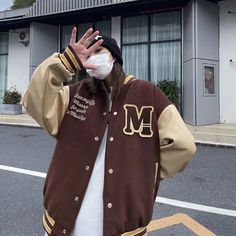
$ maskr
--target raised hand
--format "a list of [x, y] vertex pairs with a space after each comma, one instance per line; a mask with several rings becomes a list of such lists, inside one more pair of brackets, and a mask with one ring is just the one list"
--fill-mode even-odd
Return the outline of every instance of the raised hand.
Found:
[[96, 69], [96, 66], [91, 64], [87, 64], [86, 62], [87, 58], [91, 55], [91, 53], [95, 52], [103, 42], [103, 40], [102, 39], [98, 40], [95, 44], [90, 47], [89, 46], [93, 41], [99, 33], [99, 31], [95, 31], [94, 33], [92, 28], [91, 28], [87, 30], [87, 31], [81, 38], [77, 43], [76, 41], [76, 37], [77, 29], [75, 26], [72, 31], [70, 42], [71, 47], [72, 47], [78, 56], [85, 69]]

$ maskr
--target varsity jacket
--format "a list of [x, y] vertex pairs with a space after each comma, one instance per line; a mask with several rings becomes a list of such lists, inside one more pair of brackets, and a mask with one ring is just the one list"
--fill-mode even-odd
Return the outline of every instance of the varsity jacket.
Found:
[[55, 150], [48, 171], [43, 190], [45, 212], [42, 219], [42, 223], [49, 236], [69, 236], [72, 231], [86, 191], [105, 129], [109, 122], [105, 161], [104, 186], [103, 194], [104, 210], [103, 228], [104, 236], [140, 236], [146, 234], [146, 228], [152, 218], [153, 208], [159, 185], [160, 179], [171, 178], [183, 170], [193, 157], [196, 149], [193, 137], [186, 127], [176, 108], [161, 91], [158, 87], [147, 81], [137, 80], [132, 76], [128, 76], [121, 87], [119, 96], [113, 103], [109, 114], [109, 100], [106, 93], [90, 96], [83, 81], [69, 86], [63, 86], [63, 82], [67, 82], [71, 80], [75, 70], [80, 70], [81, 65], [78, 57], [70, 46], [63, 54], [55, 53], [39, 65], [33, 74], [29, 85], [23, 98], [23, 104], [31, 116], [51, 135], [57, 139]]

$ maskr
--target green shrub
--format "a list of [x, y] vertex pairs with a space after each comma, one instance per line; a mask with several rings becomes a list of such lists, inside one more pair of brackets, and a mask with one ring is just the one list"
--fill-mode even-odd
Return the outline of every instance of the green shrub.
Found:
[[163, 91], [170, 100], [172, 102], [177, 106], [175, 107], [179, 107], [180, 97], [180, 88], [179, 81], [175, 80], [162, 80], [157, 82], [157, 86]]
[[3, 104], [19, 104], [21, 100], [21, 95], [17, 90], [15, 87], [13, 88], [11, 88], [11, 89], [4, 92], [3, 100]]
[[14, 0], [13, 2], [13, 6], [12, 4], [11, 9], [17, 9], [27, 7], [34, 5], [32, 4], [37, 0]]

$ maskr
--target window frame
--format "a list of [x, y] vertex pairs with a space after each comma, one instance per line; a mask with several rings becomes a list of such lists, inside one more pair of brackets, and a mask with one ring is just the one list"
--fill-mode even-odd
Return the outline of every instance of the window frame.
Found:
[[2, 97], [7, 88], [8, 76], [8, 63], [9, 47], [9, 32], [0, 32], [0, 34], [6, 34], [7, 36], [7, 40], [6, 38], [7, 42], [7, 48], [6, 52], [2, 53], [0, 50], [0, 57], [5, 56], [7, 56], [7, 64], [6, 62], [7, 68], [6, 66], [7, 73], [5, 83], [5, 88], [2, 89], [4, 90], [0, 90], [0, 102], [2, 102]]
[[[110, 33], [111, 36], [111, 29], [112, 25], [111, 22], [111, 18], [108, 19], [101, 20], [95, 21], [89, 21], [73, 24], [60, 25], [60, 30], [59, 28], [60, 36], [60, 42], [59, 46], [60, 48], [60, 52], [62, 52], [66, 49], [64, 48], [62, 48], [62, 27], [64, 26], [68, 26], [73, 25], [71, 26], [76, 26], [78, 30], [78, 25], [83, 24], [90, 23], [92, 24], [92, 28], [95, 29], [95, 25], [97, 22], [108, 21], [109, 21], [110, 25], [109, 27]], [[76, 36], [76, 40], [78, 40], [78, 33]]]
[[[168, 10], [155, 12], [143, 14], [141, 15], [139, 14], [135, 14], [127, 16], [122, 16], [121, 21], [121, 52], [123, 52], [123, 46], [142, 45], [148, 45], [148, 56], [147, 54], [148, 62], [147, 60], [148, 68], [148, 81], [152, 81], [151, 78], [151, 45], [154, 44], [161, 43], [176, 42], [180, 42], [180, 47], [181, 51], [180, 56], [180, 85], [182, 88], [182, 56], [183, 58], [182, 51], [183, 37], [182, 32], [183, 28], [182, 23], [182, 10], [180, 9], [175, 9], [171, 10]], [[178, 12], [180, 17], [180, 37], [179, 39], [167, 40], [158, 40], [152, 41], [151, 38], [151, 16], [156, 14], [163, 13], [168, 13], [171, 12]], [[148, 38], [147, 42], [124, 43], [123, 42], [123, 31], [124, 23], [123, 23], [125, 18], [138, 17], [136, 16], [141, 16], [145, 15], [146, 15], [148, 19], [147, 21], [148, 23]]]

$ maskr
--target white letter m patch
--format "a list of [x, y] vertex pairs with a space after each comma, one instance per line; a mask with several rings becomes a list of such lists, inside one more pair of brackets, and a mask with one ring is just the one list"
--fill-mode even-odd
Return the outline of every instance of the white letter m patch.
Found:
[[125, 127], [123, 128], [123, 132], [127, 135], [134, 135], [134, 133], [138, 133], [140, 137], [151, 137], [153, 136], [152, 123], [152, 114], [154, 110], [154, 106], [142, 106], [139, 112], [137, 105], [127, 104], [125, 106], [124, 104], [125, 116]]

